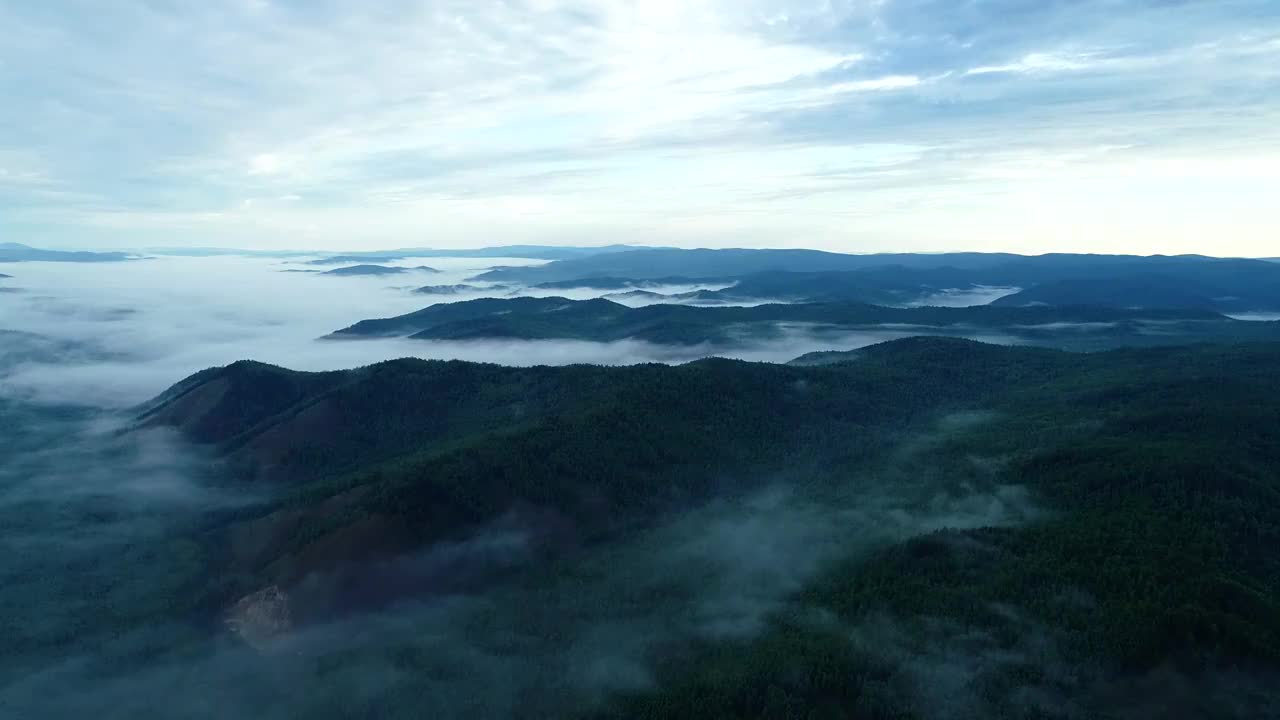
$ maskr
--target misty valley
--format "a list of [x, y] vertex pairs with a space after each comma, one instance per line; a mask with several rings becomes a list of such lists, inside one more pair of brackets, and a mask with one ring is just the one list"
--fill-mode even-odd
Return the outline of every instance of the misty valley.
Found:
[[6, 553], [0, 567], [0, 713], [7, 717], [870, 718], [1257, 718], [1280, 714], [1280, 278], [1280, 263], [1190, 256], [844, 255], [813, 251], [527, 246], [448, 251], [71, 253], [6, 245], [0, 257], [0, 524]]

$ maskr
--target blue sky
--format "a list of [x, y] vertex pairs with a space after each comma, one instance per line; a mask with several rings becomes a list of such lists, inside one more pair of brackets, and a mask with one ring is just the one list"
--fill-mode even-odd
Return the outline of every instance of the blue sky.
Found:
[[587, 244], [622, 242], [700, 246], [816, 247], [854, 252], [950, 249], [1280, 255], [1280, 3], [1271, 0], [526, 0], [0, 0], [0, 239], [47, 246], [128, 247], [195, 245], [350, 248], [426, 245], [460, 247], [520, 242]]

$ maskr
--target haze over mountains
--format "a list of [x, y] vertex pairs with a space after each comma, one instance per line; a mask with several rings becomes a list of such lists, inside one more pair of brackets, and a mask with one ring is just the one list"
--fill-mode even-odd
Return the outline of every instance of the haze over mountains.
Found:
[[31, 262], [35, 261], [52, 262], [115, 262], [132, 259], [136, 256], [126, 253], [114, 252], [61, 251], [40, 249], [17, 243], [9, 242], [0, 243], [0, 263]]
[[1280, 679], [1279, 498], [1280, 321], [1233, 319], [1275, 314], [1280, 265], [1253, 260], [1075, 255], [846, 255], [789, 251], [582, 250], [538, 257], [432, 257], [431, 285], [412, 283], [426, 256], [385, 252], [276, 256], [164, 256], [119, 263], [23, 261], [21, 292], [0, 298], [0, 411], [9, 451], [0, 455], [0, 516], [12, 551], [0, 566], [0, 708], [23, 717], [361, 717], [787, 717], [814, 713], [871, 718], [1196, 716], [1246, 719], [1273, 714]]

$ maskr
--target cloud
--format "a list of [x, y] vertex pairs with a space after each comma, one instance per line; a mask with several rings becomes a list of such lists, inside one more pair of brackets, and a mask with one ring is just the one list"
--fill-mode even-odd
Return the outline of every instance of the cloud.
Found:
[[1009, 64], [976, 67], [965, 71], [965, 75], [979, 75], [997, 73], [1025, 73], [1054, 72], [1083, 70], [1096, 67], [1101, 63], [1094, 54], [1084, 54], [1068, 55], [1049, 53], [1031, 53]]
[[277, 155], [271, 154], [259, 154], [250, 159], [249, 172], [252, 175], [268, 175], [278, 173], [282, 168], [282, 160]]
[[[9, 39], [0, 50], [0, 88], [9, 100], [0, 112], [0, 203], [15, 234], [56, 244], [171, 244], [175, 234], [194, 244], [354, 246], [429, 235], [436, 244], [462, 246], [494, 241], [602, 242], [602, 238], [682, 244], [811, 245], [856, 250], [957, 248], [979, 242], [1010, 249], [1186, 250], [1225, 216], [1235, 217], [1226, 253], [1261, 254], [1276, 225], [1252, 203], [1233, 201], [1252, 179], [1209, 175], [1170, 182], [1150, 168], [1150, 160], [1171, 155], [1202, 163], [1279, 157], [1280, 11], [1266, 0], [1218, 0], [971, 3], [961, 7], [935, 0], [712, 0], [690, 3], [614, 0], [433, 0], [379, 7], [348, 0], [313, 3], [249, 0], [201, 5], [131, 2], [59, 13], [25, 2], [0, 7]], [[1073, 155], [1098, 144], [1129, 147], [1118, 164], [1091, 166], [1107, 187], [1044, 173], [996, 182], [1010, 147], [1045, 156]], [[932, 148], [904, 172], [887, 176], [868, 171], [849, 183], [809, 183], [845, 158], [884, 144]], [[1208, 183], [1213, 191], [1202, 203], [1158, 203], [1159, 197], [1194, 193]], [[291, 195], [300, 201], [244, 205], [244, 199]], [[1043, 200], [1029, 213], [1026, 194]]]

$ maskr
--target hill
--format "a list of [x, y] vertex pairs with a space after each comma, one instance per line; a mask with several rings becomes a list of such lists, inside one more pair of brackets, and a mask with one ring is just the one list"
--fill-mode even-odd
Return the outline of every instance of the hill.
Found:
[[495, 269], [478, 277], [552, 288], [589, 286], [617, 289], [642, 288], [643, 283], [692, 278], [716, 278], [736, 285], [719, 292], [721, 301], [776, 300], [815, 302], [865, 302], [890, 305], [929, 304], [938, 293], [1004, 288], [1029, 292], [1025, 297], [1002, 300], [1006, 304], [1038, 303], [1037, 294], [1057, 304], [1105, 304], [1120, 307], [1207, 307], [1222, 312], [1263, 311], [1280, 308], [1280, 270], [1274, 263], [1245, 259], [1223, 259], [1200, 256], [1142, 256], [1054, 254], [1035, 256], [978, 253], [849, 255], [802, 250], [638, 250], [602, 256], [563, 260], [536, 267]]
[[1249, 262], [1244, 264], [1220, 264], [1194, 272], [1171, 274], [1136, 273], [1122, 276], [1077, 277], [1047, 282], [998, 299], [992, 304], [1013, 306], [1038, 304], [1061, 305], [1095, 304], [1122, 307], [1176, 308], [1204, 308], [1227, 312], [1264, 311], [1280, 307], [1280, 281], [1269, 268]]
[[339, 268], [321, 273], [322, 275], [337, 276], [366, 276], [397, 275], [415, 272], [438, 273], [440, 270], [424, 266], [409, 268], [366, 264]]
[[496, 289], [492, 287], [485, 287], [467, 284], [454, 284], [452, 285], [435, 285], [416, 288], [414, 292], [419, 294], [442, 295], [453, 295], [467, 293], [478, 293]]
[[[681, 366], [522, 368], [406, 360], [317, 375], [246, 362], [200, 372], [159, 399], [143, 418], [211, 445], [245, 478], [277, 489], [271, 502], [223, 517], [200, 535], [203, 582], [174, 586], [173, 611], [219, 613], [272, 587], [302, 626], [386, 606], [397, 598], [481, 594], [488, 609], [466, 633], [511, 623], [519, 630], [486, 647], [510, 664], [524, 656], [558, 664], [562, 646], [575, 648], [642, 611], [654, 640], [633, 656], [613, 642], [610, 657], [654, 668], [652, 681], [591, 702], [572, 681], [549, 688], [535, 676], [513, 676], [532, 715], [769, 717], [826, 712], [839, 716], [910, 717], [923, 703], [946, 702], [972, 717], [1093, 717], [1195, 706], [1206, 718], [1243, 716], [1211, 698], [1228, 689], [1256, 716], [1280, 661], [1280, 564], [1270, 550], [1280, 538], [1279, 344], [1125, 350], [1083, 355], [918, 337], [866, 348], [852, 364], [794, 367], [712, 360]], [[392, 641], [321, 656], [293, 679], [334, 718], [355, 710], [350, 673], [389, 653], [398, 668], [378, 693], [381, 702], [404, 702], [444, 671], [440, 659], [453, 656], [424, 615]], [[761, 487], [784, 488], [798, 499], [775, 501], [739, 532], [713, 522], [692, 546], [661, 544], [665, 519], [730, 498], [752, 498]], [[807, 530], [793, 546], [768, 518], [781, 516]], [[479, 540], [519, 536], [518, 553]], [[658, 563], [660, 583], [640, 571], [645, 562]], [[1153, 682], [1188, 689], [1153, 696]], [[616, 574], [621, 595], [603, 593]]]
[[1230, 319], [1210, 311], [1190, 309], [1133, 310], [1098, 306], [1041, 307], [1011, 307], [1003, 306], [895, 308], [857, 303], [772, 304], [748, 307], [658, 304], [632, 308], [604, 299], [577, 301], [557, 297], [490, 299], [438, 304], [399, 317], [365, 320], [331, 334], [329, 340], [398, 336], [424, 340], [535, 339], [566, 339], [605, 342], [630, 339], [673, 345], [713, 344], [728, 348], [784, 338], [791, 332], [804, 332], [834, 339], [850, 333], [877, 330], [908, 334], [968, 335], [998, 333], [1013, 341], [1075, 349], [1098, 349], [1128, 345], [1176, 344], [1190, 342], [1280, 338], [1280, 323], [1258, 323]]

